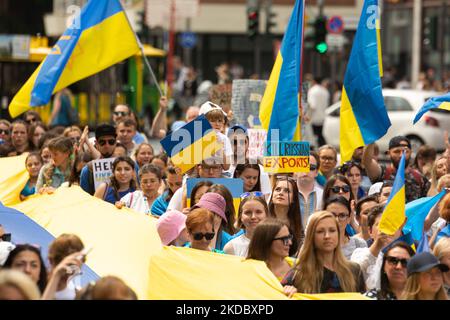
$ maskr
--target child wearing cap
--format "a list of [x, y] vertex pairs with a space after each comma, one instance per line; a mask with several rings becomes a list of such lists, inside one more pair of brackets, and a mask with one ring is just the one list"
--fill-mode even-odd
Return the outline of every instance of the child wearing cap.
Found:
[[223, 133], [225, 128], [226, 114], [221, 107], [209, 101], [207, 101], [201, 106], [199, 114], [201, 115], [204, 114], [206, 118], [212, 127], [215, 131], [217, 136], [217, 141], [223, 146], [214, 156], [215, 160], [222, 165], [224, 170], [228, 170], [230, 166], [231, 161], [231, 157], [233, 153], [232, 149], [231, 144], [227, 136]]
[[189, 241], [189, 238], [186, 227], [186, 222], [187, 216], [179, 211], [175, 210], [170, 210], [161, 215], [156, 224], [156, 227], [162, 243], [163, 245], [168, 246], [172, 245], [181, 247], [185, 245], [185, 243]]
[[443, 272], [449, 272], [449, 267], [441, 262], [432, 254], [428, 252], [422, 252], [417, 254], [408, 261], [407, 267], [408, 279], [402, 296], [402, 300], [448, 300], [448, 298], [444, 286]]

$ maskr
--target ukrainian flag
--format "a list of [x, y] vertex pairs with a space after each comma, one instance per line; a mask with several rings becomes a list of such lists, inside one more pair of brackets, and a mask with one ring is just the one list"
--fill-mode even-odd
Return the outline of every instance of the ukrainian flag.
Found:
[[402, 225], [406, 219], [405, 210], [405, 153], [403, 153], [400, 161], [390, 196], [389, 197], [385, 208], [384, 209], [379, 225], [379, 230], [384, 233], [389, 235], [393, 235]]
[[379, 31], [378, 8], [378, 0], [365, 0], [363, 8], [346, 72], [343, 85], [340, 118], [340, 141], [341, 163], [350, 160], [355, 149], [374, 142], [384, 136], [391, 124], [384, 103], [381, 80], [382, 71], [381, 45]]
[[186, 172], [204, 160], [213, 156], [221, 148], [217, 142], [217, 137], [215, 132], [206, 118], [205, 115], [200, 115], [199, 117], [173, 132], [173, 133], [160, 141], [163, 148], [170, 158], [173, 164], [181, 169], [182, 173]]
[[[280, 52], [278, 54], [274, 65], [261, 103], [259, 116], [264, 129], [268, 130], [267, 141], [300, 141], [301, 137], [300, 131], [299, 112], [300, 104], [301, 72], [303, 43], [304, 17], [304, 0], [297, 0], [288, 24], [282, 43]], [[272, 129], [279, 130], [279, 138], [271, 138], [271, 134], [275, 135]]]
[[32, 107], [45, 105], [50, 101], [52, 94], [79, 80], [94, 74], [137, 53], [139, 49], [136, 36], [130, 26], [126, 14], [118, 0], [90, 0], [83, 9], [80, 15], [74, 19], [73, 23], [59, 39], [49, 54], [15, 96], [9, 106], [9, 110], [12, 117], [16, 117]]
[[450, 111], [450, 91], [446, 94], [441, 96], [431, 98], [428, 100], [426, 102], [418, 112], [415, 117], [413, 123], [414, 124], [421, 119], [422, 116], [428, 111], [432, 109], [440, 109]]

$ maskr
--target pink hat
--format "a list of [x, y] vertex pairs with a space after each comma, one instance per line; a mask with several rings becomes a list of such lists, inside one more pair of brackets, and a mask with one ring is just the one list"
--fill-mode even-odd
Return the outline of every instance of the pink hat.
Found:
[[225, 214], [226, 206], [226, 202], [224, 198], [219, 194], [211, 192], [208, 192], [203, 195], [200, 200], [193, 208], [205, 208], [218, 215], [227, 223], [227, 219]]
[[177, 238], [186, 227], [185, 223], [187, 218], [187, 216], [181, 212], [176, 210], [169, 210], [160, 216], [157, 222], [156, 227], [162, 242], [164, 245], [168, 245]]

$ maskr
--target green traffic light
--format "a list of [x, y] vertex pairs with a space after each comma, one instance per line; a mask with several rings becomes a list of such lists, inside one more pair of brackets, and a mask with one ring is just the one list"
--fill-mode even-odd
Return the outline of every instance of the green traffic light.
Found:
[[322, 43], [318, 43], [315, 47], [318, 52], [322, 54], [327, 52], [328, 46], [326, 42], [320, 42]]

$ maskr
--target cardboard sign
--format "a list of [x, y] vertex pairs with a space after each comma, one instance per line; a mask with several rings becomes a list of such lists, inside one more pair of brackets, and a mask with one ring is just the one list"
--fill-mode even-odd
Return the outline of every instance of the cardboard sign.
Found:
[[198, 182], [203, 181], [210, 181], [214, 184], [220, 184], [225, 186], [230, 192], [233, 198], [233, 202], [235, 209], [237, 215], [240, 203], [240, 197], [243, 192], [243, 180], [238, 178], [232, 178], [234, 179], [228, 178], [188, 178], [186, 184], [187, 182], [187, 204], [189, 208], [191, 206], [190, 201], [192, 190]]
[[204, 160], [212, 157], [220, 149], [220, 145], [217, 141], [217, 135], [204, 115], [202, 115], [173, 132], [160, 141], [163, 148], [170, 158], [173, 164], [181, 169], [182, 173], [184, 173], [203, 161]]
[[249, 128], [260, 128], [261, 124], [259, 118], [259, 107], [267, 85], [267, 81], [263, 80], [257, 80], [241, 79], [239, 80], [233, 80], [231, 105], [233, 113], [233, 118], [231, 121], [231, 125], [239, 124]]
[[251, 159], [259, 159], [263, 158], [264, 154], [264, 146], [266, 139], [267, 135], [267, 131], [264, 129], [248, 129], [249, 145], [248, 152], [250, 160]]
[[225, 113], [227, 113], [231, 110], [232, 92], [232, 85], [230, 84], [219, 84], [221, 85], [216, 85], [212, 86], [209, 92], [209, 100], [214, 103], [220, 106], [221, 106]]
[[93, 170], [93, 175], [95, 190], [97, 190], [97, 189], [101, 183], [106, 182], [108, 181], [112, 174], [112, 163], [114, 162], [115, 158], [105, 158], [107, 159], [103, 159], [93, 160], [92, 168]]
[[264, 171], [270, 173], [282, 173], [305, 172], [309, 172], [309, 159], [310, 151], [309, 142], [274, 142], [265, 145], [263, 163]]

